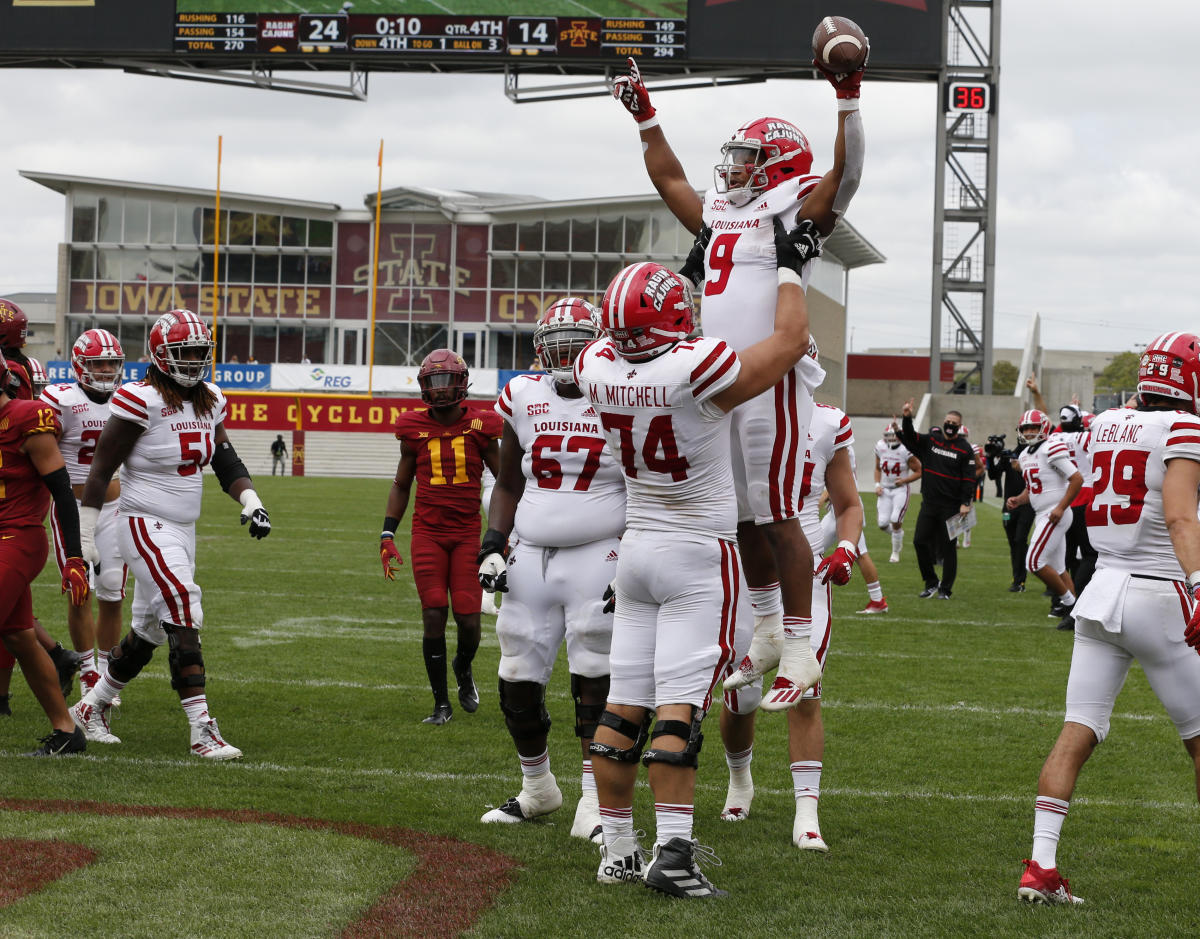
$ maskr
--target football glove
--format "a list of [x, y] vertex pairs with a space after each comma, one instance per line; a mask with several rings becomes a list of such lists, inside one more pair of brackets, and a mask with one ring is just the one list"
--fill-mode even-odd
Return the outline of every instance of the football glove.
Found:
[[703, 223], [683, 266], [678, 273], [690, 280], [695, 287], [699, 288], [705, 280], [705, 266], [704, 262], [706, 250], [712, 235], [712, 231], [710, 227]]
[[81, 607], [86, 603], [89, 595], [88, 571], [86, 562], [81, 557], [72, 557], [66, 559], [63, 569], [61, 584], [62, 593], [70, 593], [70, 603], [76, 607]]
[[81, 554], [84, 561], [97, 566], [100, 560], [100, 555], [95, 542], [95, 530], [99, 515], [99, 508], [80, 506], [79, 511]]
[[485, 532], [477, 558], [479, 583], [486, 592], [507, 592], [507, 571], [506, 560], [508, 552], [507, 537], [497, 529], [489, 529]]
[[635, 59], [628, 57], [629, 74], [616, 79], [613, 85], [613, 95], [634, 118], [640, 127], [656, 126], [656, 110], [652, 105]]
[[816, 576], [822, 585], [826, 585], [831, 582], [839, 586], [847, 584], [851, 578], [854, 562], [858, 556], [855, 546], [848, 541], [841, 541], [831, 555], [823, 559], [816, 572]]
[[820, 234], [815, 223], [809, 219], [803, 219], [792, 231], [787, 231], [777, 216], [774, 221], [777, 268], [793, 270], [798, 276], [802, 274], [804, 265], [814, 258], [820, 255]]
[[1184, 636], [1187, 645], [1196, 650], [1200, 655], [1200, 584], [1190, 588], [1192, 595], [1192, 611], [1188, 621]]
[[243, 507], [240, 517], [240, 521], [243, 526], [249, 523], [249, 535], [256, 539], [261, 539], [270, 534], [271, 526], [268, 514], [257, 495], [253, 489], [246, 489], [240, 494], [239, 499]]
[[867, 55], [862, 67], [853, 72], [845, 73], [835, 73], [825, 68], [814, 59], [812, 63], [830, 83], [835, 90], [837, 99], [856, 99], [860, 97], [861, 83], [866, 66], [869, 61], [870, 45], [868, 38], [867, 47]]
[[[392, 581], [398, 568], [403, 565], [403, 560], [395, 545], [392, 535], [382, 535], [380, 541], [380, 554], [385, 578]], [[391, 566], [393, 559], [396, 563], [396, 567]]]
[[610, 614], [615, 613], [616, 597], [615, 578], [606, 588], [602, 597], [604, 604], [601, 611], [606, 614]]

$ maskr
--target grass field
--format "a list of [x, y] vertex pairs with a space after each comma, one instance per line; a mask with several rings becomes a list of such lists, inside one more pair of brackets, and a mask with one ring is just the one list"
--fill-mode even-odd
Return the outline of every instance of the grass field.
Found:
[[[446, 15], [527, 16], [577, 16], [635, 18], [653, 17], [686, 18], [687, 0], [642, 0], [635, 2], [620, 0], [493, 0], [354, 0], [353, 7], [349, 12], [355, 15]], [[299, 14], [320, 14], [341, 12], [343, 0], [176, 0], [177, 12], [217, 12]]]
[[[1038, 590], [1009, 595], [1007, 558], [997, 510], [984, 505], [974, 547], [960, 554], [960, 580], [952, 602], [923, 601], [910, 545], [902, 564], [890, 566], [882, 533], [868, 532], [893, 612], [881, 617], [854, 617], [866, 598], [860, 576], [837, 593], [833, 644], [825, 681], [826, 758], [821, 801], [822, 831], [832, 850], [827, 857], [799, 853], [790, 844], [793, 807], [782, 716], [762, 716], [754, 763], [757, 794], [750, 819], [734, 826], [717, 820], [727, 780], [714, 716], [710, 716], [699, 776], [696, 833], [725, 862], [709, 876], [732, 895], [717, 905], [673, 902], [640, 888], [596, 885], [597, 849], [568, 835], [578, 788], [578, 753], [563, 661], [549, 694], [552, 763], [568, 801], [542, 823], [482, 827], [478, 816], [517, 791], [519, 770], [495, 700], [496, 640], [488, 617], [476, 670], [483, 698], [480, 710], [437, 729], [420, 724], [431, 704], [421, 661], [419, 613], [408, 570], [392, 585], [381, 578], [375, 545], [387, 487], [378, 481], [262, 478], [256, 483], [275, 524], [270, 539], [254, 543], [237, 524], [236, 507], [206, 475], [205, 511], [199, 527], [198, 580], [204, 588], [209, 701], [226, 737], [246, 752], [241, 762], [210, 766], [188, 755], [187, 732], [161, 653], [124, 694], [124, 710], [112, 727], [125, 743], [54, 761], [22, 758], [46, 724], [21, 678], [14, 679], [13, 718], [0, 719], [1, 839], [82, 844], [96, 854], [93, 861], [0, 910], [0, 937], [337, 936], [386, 893], [410, 886], [426, 843], [449, 846], [435, 875], [409, 891], [434, 897], [447, 916], [479, 894], [464, 873], [469, 866], [502, 888], [469, 933], [481, 937], [711, 936], [1196, 936], [1200, 929], [1194, 882], [1197, 812], [1191, 770], [1172, 727], [1136, 668], [1118, 702], [1111, 736], [1086, 770], [1066, 824], [1058, 861], [1087, 905], [1077, 909], [1029, 908], [1015, 900], [1021, 860], [1029, 854], [1036, 775], [1060, 724], [1071, 637], [1055, 630]], [[45, 573], [35, 588], [35, 609], [54, 634], [66, 635], [56, 579]], [[0, 904], [25, 871], [0, 849]], [[431, 924], [402, 919], [370, 934], [431, 935]], [[653, 833], [651, 793], [639, 785], [634, 822]], [[491, 851], [516, 861], [511, 874]], [[388, 839], [382, 830], [417, 831]]]

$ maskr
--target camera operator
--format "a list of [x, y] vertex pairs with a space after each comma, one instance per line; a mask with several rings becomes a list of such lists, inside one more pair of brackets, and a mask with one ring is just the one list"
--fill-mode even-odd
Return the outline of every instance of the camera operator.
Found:
[[[1008, 497], [1019, 495], [1027, 486], [1016, 461], [1025, 444], [1019, 440], [1016, 450], [1008, 450], [1005, 442], [1006, 434], [990, 435], [984, 447], [987, 475], [999, 487], [1002, 507]], [[1002, 512], [1003, 525], [1009, 545], [1013, 579], [1008, 592], [1024, 592], [1027, 572], [1025, 562], [1029, 535], [1036, 515], [1029, 503], [1024, 503], [1011, 510], [1004, 508]]]

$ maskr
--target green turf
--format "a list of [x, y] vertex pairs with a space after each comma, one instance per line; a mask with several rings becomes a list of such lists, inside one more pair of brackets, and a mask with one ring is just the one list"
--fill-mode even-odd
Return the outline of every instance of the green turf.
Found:
[[[492, 0], [359, 0], [354, 0], [354, 6], [349, 12], [355, 15], [452, 15], [525, 16], [582, 16], [636, 18], [655, 17], [686, 18], [687, 0], [643, 0], [639, 2], [625, 2], [619, 0]], [[343, 0], [176, 0], [177, 12], [218, 12], [298, 14], [302, 13], [319, 14], [341, 12]]]
[[[198, 579], [203, 588], [209, 700], [226, 737], [247, 753], [238, 764], [208, 766], [188, 755], [186, 724], [168, 682], [162, 653], [125, 692], [123, 713], [113, 724], [121, 746], [91, 745], [85, 757], [40, 761], [15, 756], [46, 730], [36, 704], [19, 676], [14, 683], [14, 717], [0, 719], [0, 773], [5, 797], [255, 810], [372, 825], [398, 825], [476, 842], [516, 858], [523, 870], [472, 933], [481, 937], [766, 935], [847, 936], [1180, 936], [1200, 934], [1200, 911], [1192, 884], [1197, 817], [1193, 775], [1173, 728], [1135, 667], [1117, 704], [1111, 736], [1085, 770], [1060, 846], [1059, 862], [1088, 904], [1078, 909], [1031, 909], [1015, 900], [1021, 859], [1029, 854], [1036, 775], [1060, 725], [1071, 638], [1055, 629], [1039, 590], [1009, 595], [1007, 551], [995, 506], [982, 506], [973, 548], [960, 552], [960, 579], [952, 602], [922, 601], [910, 544], [900, 565], [887, 564], [887, 538], [872, 526], [868, 535], [893, 612], [879, 618], [852, 615], [867, 599], [860, 576], [836, 593], [833, 643], [824, 683], [827, 738], [820, 816], [830, 856], [801, 855], [790, 844], [793, 804], [782, 716], [761, 717], [754, 766], [757, 794], [750, 819], [734, 826], [717, 820], [727, 779], [714, 714], [708, 719], [698, 787], [696, 835], [724, 860], [709, 876], [732, 895], [719, 905], [670, 902], [637, 887], [601, 887], [594, 882], [597, 849], [568, 835], [578, 784], [578, 752], [563, 660], [550, 689], [551, 757], [567, 803], [540, 824], [482, 827], [478, 816], [517, 791], [519, 770], [495, 700], [497, 646], [489, 617], [477, 667], [482, 707], [437, 729], [419, 724], [431, 703], [421, 660], [419, 612], [407, 566], [391, 585], [381, 578], [376, 546], [387, 481], [269, 478], [256, 481], [275, 527], [270, 538], [254, 543], [237, 524], [237, 508], [207, 476], [204, 515], [199, 526]], [[178, 859], [184, 823], [40, 817], [35, 821], [8, 813], [0, 834], [84, 840], [104, 857], [121, 855], [120, 870], [103, 876], [89, 867], [0, 912], [0, 935], [64, 936], [60, 905], [85, 908], [101, 934], [117, 935], [127, 880], [160, 884], [161, 868]], [[207, 889], [236, 892], [248, 920], [243, 935], [337, 935], [333, 901], [293, 928], [292, 913], [311, 889], [289, 850], [265, 850], [243, 857], [246, 837], [227, 824], [186, 823], [204, 830], [200, 865], [188, 874]], [[328, 863], [341, 871], [349, 907], [361, 911], [408, 863], [375, 846], [354, 848], [329, 835]], [[159, 902], [134, 890], [145, 935], [171, 935], [180, 898], [168, 891]], [[35, 609], [54, 634], [66, 634], [56, 579], [46, 572], [35, 587]], [[651, 793], [638, 787], [635, 824], [654, 833]], [[127, 851], [127, 836], [147, 847]]]

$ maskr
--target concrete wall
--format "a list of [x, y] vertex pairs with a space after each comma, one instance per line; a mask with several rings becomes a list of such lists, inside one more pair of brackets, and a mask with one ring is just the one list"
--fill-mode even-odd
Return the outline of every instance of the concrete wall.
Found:
[[[927, 424], [940, 424], [948, 410], [957, 410], [963, 414], [964, 423], [970, 430], [970, 442], [983, 445], [991, 434], [1007, 434], [1007, 443], [1011, 446], [1015, 443], [1016, 425], [1024, 408], [1020, 399], [1014, 396], [947, 395], [941, 394], [931, 396]], [[925, 426], [916, 428], [921, 432], [927, 432], [929, 428]]]
[[928, 389], [928, 379], [920, 381], [878, 381], [854, 380], [849, 382], [847, 388], [847, 413], [861, 415], [873, 415], [879, 417], [889, 417], [894, 413], [898, 415], [905, 401], [910, 398], [919, 401], [921, 397]]
[[[1084, 408], [1090, 410], [1094, 395], [1094, 373], [1090, 365], [1071, 368], [1056, 368], [1044, 367], [1039, 377], [1039, 385], [1051, 416], [1052, 424], [1057, 423], [1059, 411], [1063, 405], [1070, 403], [1073, 395], [1077, 395]], [[1027, 395], [1026, 400], [1030, 400], [1029, 407], [1033, 406], [1031, 396]]]
[[846, 312], [844, 306], [819, 291], [810, 288], [807, 295], [811, 334], [818, 344], [820, 365], [825, 369], [827, 377], [814, 396], [818, 402], [845, 409], [844, 405], [846, 392]]

